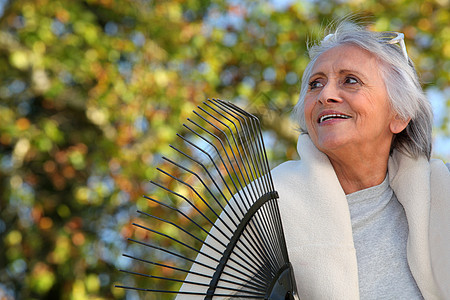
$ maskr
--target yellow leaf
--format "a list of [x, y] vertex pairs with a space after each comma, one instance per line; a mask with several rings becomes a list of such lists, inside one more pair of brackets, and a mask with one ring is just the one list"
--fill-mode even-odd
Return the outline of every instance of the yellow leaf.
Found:
[[14, 51], [10, 56], [10, 60], [12, 65], [17, 68], [21, 70], [24, 70], [28, 68], [30, 64], [29, 56], [28, 56], [26, 52], [22, 51]]

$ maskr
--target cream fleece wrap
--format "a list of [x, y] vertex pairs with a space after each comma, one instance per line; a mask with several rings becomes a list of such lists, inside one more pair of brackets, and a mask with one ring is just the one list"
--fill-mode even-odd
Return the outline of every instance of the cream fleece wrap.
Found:
[[[301, 160], [283, 163], [272, 171], [275, 187], [280, 195], [279, 203], [290, 259], [293, 264], [300, 298], [307, 299], [359, 299], [357, 265], [353, 241], [350, 215], [345, 195], [328, 158], [314, 146], [308, 135], [300, 135], [298, 142], [298, 150]], [[407, 252], [408, 262], [412, 273], [425, 299], [450, 299], [450, 172], [442, 161], [436, 160], [428, 162], [426, 158], [413, 159], [394, 150], [388, 164], [389, 182], [399, 201], [405, 208], [409, 229]]]

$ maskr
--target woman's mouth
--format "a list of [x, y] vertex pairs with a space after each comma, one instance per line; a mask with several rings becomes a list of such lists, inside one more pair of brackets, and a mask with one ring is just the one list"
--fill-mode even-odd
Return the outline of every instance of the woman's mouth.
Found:
[[352, 117], [344, 114], [334, 113], [332, 114], [325, 114], [320, 116], [318, 120], [318, 122], [319, 124], [325, 121], [333, 119], [348, 119]]

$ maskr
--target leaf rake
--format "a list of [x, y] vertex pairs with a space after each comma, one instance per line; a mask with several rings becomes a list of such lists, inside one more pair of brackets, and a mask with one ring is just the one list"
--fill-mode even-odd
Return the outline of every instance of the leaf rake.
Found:
[[[163, 156], [163, 167], [158, 167], [162, 180], [150, 182], [155, 186], [155, 193], [166, 199], [161, 201], [154, 196], [143, 196], [149, 200], [153, 214], [138, 210], [139, 214], [152, 226], [133, 223], [137, 230], [145, 233], [143, 239], [133, 238], [128, 239], [137, 246], [138, 255], [123, 254], [138, 264], [138, 271], [120, 270], [124, 272], [149, 280], [142, 283], [145, 287], [116, 285], [121, 288], [148, 292], [160, 295], [177, 295], [182, 299], [230, 299], [298, 299], [293, 271], [288, 256], [277, 200], [278, 196], [273, 184], [258, 118], [230, 103], [217, 99], [208, 99], [194, 111], [192, 116], [184, 126], [184, 135], [177, 134], [182, 146], [170, 146], [178, 156], [177, 161]], [[148, 275], [148, 269], [153, 269], [156, 275]], [[150, 254], [152, 258], [144, 258]]]

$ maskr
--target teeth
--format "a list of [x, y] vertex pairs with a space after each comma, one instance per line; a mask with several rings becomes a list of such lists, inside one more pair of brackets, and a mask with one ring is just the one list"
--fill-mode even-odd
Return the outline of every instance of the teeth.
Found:
[[349, 119], [350, 117], [350, 116], [339, 114], [330, 114], [322, 116], [321, 116], [319, 120], [319, 123], [321, 123], [325, 120], [331, 118], [340, 118]]

